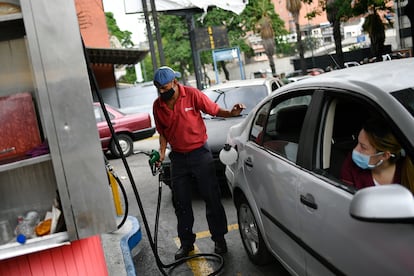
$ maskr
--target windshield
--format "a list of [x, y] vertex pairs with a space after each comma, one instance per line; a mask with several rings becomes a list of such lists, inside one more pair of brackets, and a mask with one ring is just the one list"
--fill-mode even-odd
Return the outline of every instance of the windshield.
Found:
[[250, 86], [234, 87], [217, 90], [205, 90], [203, 91], [210, 99], [218, 104], [222, 108], [228, 109], [230, 110], [235, 104], [240, 103], [244, 104], [246, 107], [241, 114], [244, 115], [248, 114], [263, 98], [267, 96], [267, 89], [265, 85], [252, 85]]
[[413, 117], [414, 115], [414, 88], [409, 88], [400, 91], [394, 92], [392, 94], [410, 113]]

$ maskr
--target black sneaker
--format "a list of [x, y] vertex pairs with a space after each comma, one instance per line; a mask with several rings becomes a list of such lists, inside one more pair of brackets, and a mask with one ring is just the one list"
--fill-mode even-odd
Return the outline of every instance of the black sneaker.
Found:
[[194, 246], [193, 245], [189, 246], [186, 246], [182, 245], [179, 250], [175, 253], [175, 260], [177, 260], [188, 256], [190, 252], [194, 250]]
[[215, 247], [214, 252], [217, 254], [222, 254], [227, 252], [227, 245], [225, 240], [221, 240], [223, 241], [216, 241], [215, 243]]

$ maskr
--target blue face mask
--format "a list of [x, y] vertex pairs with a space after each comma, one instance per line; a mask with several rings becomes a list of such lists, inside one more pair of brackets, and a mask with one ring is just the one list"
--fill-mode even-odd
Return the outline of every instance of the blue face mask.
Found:
[[358, 150], [353, 150], [352, 155], [352, 159], [356, 165], [362, 169], [371, 169], [375, 168], [379, 166], [383, 163], [383, 160], [381, 160], [375, 164], [373, 165], [369, 164], [369, 163], [371, 156], [375, 156], [383, 154], [383, 152], [380, 152], [373, 155], [369, 155], [363, 154], [357, 151]]

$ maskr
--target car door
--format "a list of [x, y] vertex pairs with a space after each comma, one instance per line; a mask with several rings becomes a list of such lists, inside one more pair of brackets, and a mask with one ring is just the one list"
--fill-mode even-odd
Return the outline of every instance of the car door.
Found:
[[[350, 207], [355, 191], [339, 181], [335, 170], [330, 169], [343, 157], [335, 152], [348, 143], [348, 150], [352, 150], [351, 142], [354, 130], [360, 127], [360, 122], [371, 112], [378, 114], [386, 114], [371, 102], [365, 102], [359, 98], [342, 98], [339, 93], [337, 97], [324, 97], [320, 107], [322, 120], [315, 123], [314, 127], [319, 137], [313, 147], [309, 147], [308, 158], [312, 160], [312, 165], [306, 170], [299, 171], [297, 176], [298, 186], [297, 210], [300, 221], [300, 241], [305, 253], [307, 275], [407, 275], [409, 271], [414, 271], [413, 257], [414, 247], [414, 225], [401, 223], [382, 223], [356, 220], [350, 216]], [[346, 142], [337, 148], [336, 141]], [[337, 158], [332, 158], [325, 153], [334, 154]], [[343, 117], [342, 123], [336, 119]], [[353, 118], [356, 112], [360, 114]], [[342, 108], [344, 103], [347, 108]], [[348, 133], [343, 129], [349, 129]]]
[[[305, 270], [304, 256], [301, 247], [294, 241], [299, 232], [299, 221], [297, 217], [296, 202], [297, 192], [298, 174], [301, 169], [295, 164], [298, 147], [298, 142], [306, 112], [311, 96], [296, 95], [291, 97], [285, 97], [282, 101], [277, 100], [264, 106], [258, 112], [254, 125], [265, 132], [261, 134], [257, 127], [253, 127], [250, 134], [250, 141], [245, 145], [244, 174], [245, 180], [249, 185], [251, 192], [260, 215], [264, 235], [270, 249], [284, 261], [294, 270], [300, 274], [304, 274]], [[264, 117], [268, 118], [264, 122]]]

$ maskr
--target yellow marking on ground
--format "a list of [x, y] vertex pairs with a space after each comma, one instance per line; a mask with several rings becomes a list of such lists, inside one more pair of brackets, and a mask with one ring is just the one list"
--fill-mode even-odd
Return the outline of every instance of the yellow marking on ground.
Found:
[[[214, 272], [213, 268], [210, 265], [204, 257], [198, 257], [189, 260], [186, 262], [192, 271], [194, 275], [208, 275]], [[201, 252], [195, 243], [194, 245], [194, 251], [190, 252], [190, 256], [196, 254], [201, 253]], [[174, 238], [174, 240], [178, 248], [181, 246], [179, 238]]]
[[[196, 233], [196, 239], [199, 239], [209, 237], [211, 236], [210, 232], [207, 230], [208, 231], [204, 231]], [[228, 225], [228, 229], [229, 233], [231, 231], [238, 230], [238, 224], [231, 224], [233, 225]]]
[[[206, 258], [202, 257], [197, 257], [199, 258], [190, 259], [187, 263], [194, 275], [208, 275], [214, 272], [214, 269], [211, 267]], [[196, 233], [196, 240], [199, 239], [210, 237], [211, 235], [209, 231], [204, 231]], [[228, 232], [233, 231], [238, 229], [238, 224], [231, 224], [233, 225], [228, 225]], [[195, 243], [194, 245], [194, 250], [190, 255], [201, 253], [201, 252]], [[178, 237], [177, 237], [173, 239], [179, 249], [181, 245], [180, 241]]]
[[142, 140], [140, 141], [150, 140], [154, 140], [159, 139], [159, 135], [153, 135], [153, 136]]

